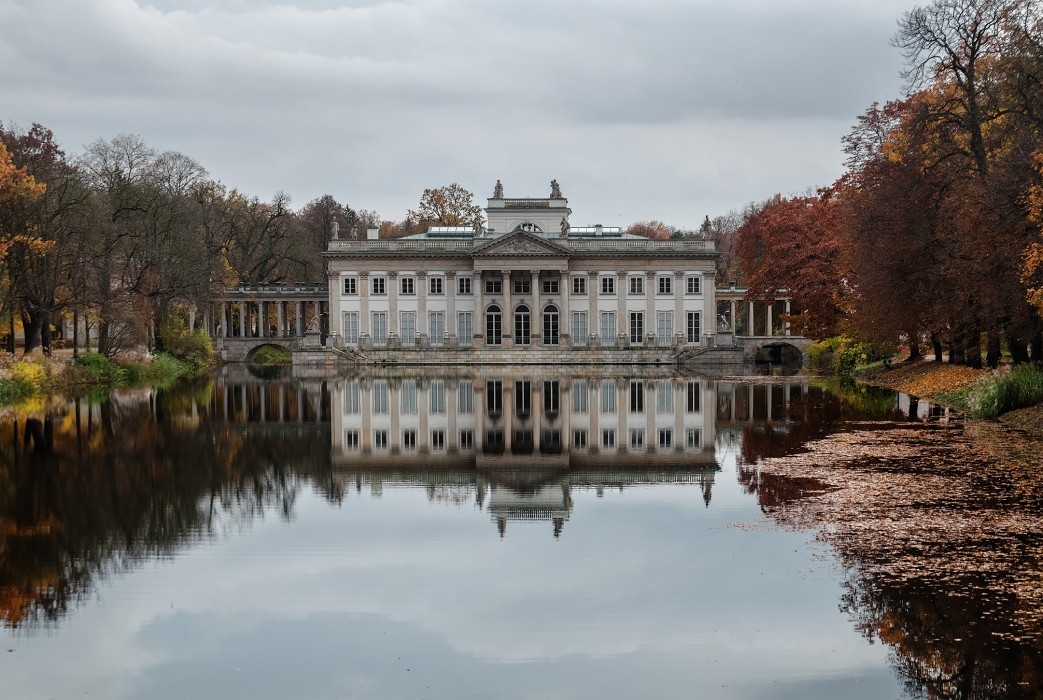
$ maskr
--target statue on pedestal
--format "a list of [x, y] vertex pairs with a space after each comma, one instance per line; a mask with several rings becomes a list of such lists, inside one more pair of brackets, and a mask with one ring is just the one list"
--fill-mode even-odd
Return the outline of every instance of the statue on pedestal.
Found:
[[494, 199], [502, 199], [504, 195], [503, 188], [501, 181], [498, 179], [495, 186], [493, 196]]
[[562, 199], [564, 198], [562, 194], [558, 183], [556, 179], [552, 179], [551, 184], [551, 190], [550, 199]]

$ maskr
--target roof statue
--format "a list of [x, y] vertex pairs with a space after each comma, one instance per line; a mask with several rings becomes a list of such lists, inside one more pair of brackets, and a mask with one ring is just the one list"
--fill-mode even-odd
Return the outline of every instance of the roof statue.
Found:
[[503, 188], [501, 181], [498, 179], [494, 188], [493, 199], [502, 199], [504, 195]]
[[476, 216], [473, 222], [473, 229], [474, 237], [481, 237], [484, 232], [484, 228], [482, 220], [480, 216]]
[[331, 225], [331, 240], [339, 240], [339, 225], [338, 221], [334, 218]]
[[551, 188], [550, 199], [562, 199], [564, 198], [562, 194], [558, 183], [556, 179], [552, 179], [551, 184]]
[[569, 234], [570, 229], [570, 225], [568, 222], [566, 217], [562, 217], [561, 221], [560, 230], [562, 238], [567, 238]]

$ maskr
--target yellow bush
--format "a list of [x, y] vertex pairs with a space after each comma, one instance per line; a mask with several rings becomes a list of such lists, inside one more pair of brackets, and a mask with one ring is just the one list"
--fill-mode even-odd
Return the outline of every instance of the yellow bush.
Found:
[[42, 386], [46, 380], [47, 374], [46, 370], [44, 366], [35, 362], [25, 360], [21, 360], [12, 364], [10, 369], [13, 380], [38, 388]]

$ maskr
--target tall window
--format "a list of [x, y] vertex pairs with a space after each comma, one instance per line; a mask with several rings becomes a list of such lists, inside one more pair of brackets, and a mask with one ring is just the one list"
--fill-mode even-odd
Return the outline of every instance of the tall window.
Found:
[[529, 307], [525, 305], [520, 305], [515, 309], [514, 316], [514, 339], [516, 345], [529, 345], [531, 341], [531, 321]]
[[381, 345], [386, 344], [388, 336], [387, 316], [387, 312], [373, 312], [371, 317], [373, 342]]
[[699, 343], [700, 341], [701, 326], [700, 321], [700, 312], [687, 312], [687, 327], [686, 338], [688, 343]]
[[616, 332], [616, 320], [614, 312], [601, 312], [600, 325], [600, 333], [603, 344], [610, 344], [614, 343]]
[[440, 277], [429, 277], [429, 293], [432, 295], [444, 295], [444, 278], [439, 276]]
[[615, 382], [611, 380], [602, 380], [600, 387], [600, 409], [602, 413], [616, 413], [616, 399], [617, 395]]
[[472, 277], [462, 276], [457, 278], [457, 284], [458, 286], [457, 293], [461, 295], [468, 295], [472, 294]]
[[359, 334], [359, 316], [358, 312], [344, 312], [342, 316], [343, 322], [343, 331], [344, 341], [348, 343], [357, 343]]
[[458, 343], [466, 345], [471, 344], [473, 333], [473, 317], [471, 312], [462, 312], [457, 314], [457, 327]]
[[643, 277], [637, 276], [629, 277], [629, 294], [634, 295], [640, 295], [644, 293], [643, 286]]
[[485, 279], [485, 294], [493, 294], [497, 295], [502, 293], [502, 279], [495, 278]]
[[400, 332], [403, 342], [412, 343], [415, 337], [416, 329], [416, 314], [413, 312], [402, 312], [400, 315]]
[[586, 288], [586, 277], [577, 276], [572, 278], [572, 294], [577, 295], [584, 295], [587, 293]]
[[660, 448], [670, 448], [672, 445], [673, 429], [663, 428], [658, 429], [658, 443]]
[[668, 295], [672, 294], [672, 279], [668, 276], [660, 276], [658, 279], [658, 294], [663, 295]]
[[358, 382], [346, 382], [344, 390], [344, 399], [343, 401], [345, 414], [356, 414], [360, 413], [360, 394]]
[[432, 344], [437, 345], [442, 343], [446, 331], [445, 326], [445, 313], [441, 311], [429, 312], [429, 335]]
[[371, 278], [372, 292], [373, 295], [386, 295], [386, 278], [381, 276], [376, 276]]
[[553, 279], [542, 279], [542, 293], [545, 294], [555, 295], [559, 293], [559, 280], [555, 278]]
[[502, 401], [502, 381], [498, 380], [487, 381], [486, 390], [486, 406], [487, 412], [490, 417], [497, 417], [503, 412]]
[[557, 413], [560, 408], [560, 382], [555, 380], [543, 381], [543, 411], [550, 413]]
[[673, 414], [674, 410], [674, 392], [673, 383], [662, 381], [657, 383], [656, 389], [657, 399], [657, 404], [656, 409], [659, 414]]
[[700, 294], [700, 278], [696, 276], [690, 276], [686, 278], [686, 294]]
[[575, 345], [585, 345], [588, 334], [587, 317], [587, 312], [572, 312], [572, 343]]
[[630, 413], [644, 413], [644, 383], [640, 381], [631, 381], [629, 391]]
[[643, 312], [630, 312], [630, 342], [633, 344], [640, 344], [642, 341], [644, 333], [643, 316]]
[[485, 319], [486, 323], [485, 341], [487, 345], [493, 345], [498, 346], [502, 344], [502, 315], [500, 307], [496, 305], [493, 305], [488, 308]]
[[528, 278], [518, 278], [513, 280], [513, 292], [516, 294], [527, 294], [531, 293], [531, 280]]
[[457, 412], [460, 414], [469, 414], [473, 413], [473, 384], [471, 380], [461, 380], [458, 385], [458, 405]]
[[554, 305], [549, 305], [544, 309], [543, 318], [543, 345], [557, 345], [559, 342], [559, 317], [558, 308]]
[[415, 295], [415, 278], [411, 277], [402, 277], [400, 280], [400, 293], [403, 295]]
[[428, 391], [429, 397], [429, 409], [431, 414], [445, 414], [447, 409], [446, 396], [446, 388], [444, 380], [431, 380]]
[[644, 439], [645, 431], [642, 429], [630, 429], [630, 448], [640, 448], [644, 446]]
[[673, 333], [673, 312], [657, 312], [657, 331], [658, 341], [660, 345], [669, 345], [672, 339]]
[[697, 381], [689, 381], [686, 386], [686, 412], [691, 413], [696, 413], [700, 412], [700, 383]]
[[343, 295], [358, 295], [358, 281], [357, 277], [345, 277], [343, 281]]
[[612, 429], [602, 429], [602, 447], [607, 448], [611, 448], [615, 447], [616, 430]]
[[375, 380], [373, 386], [372, 394], [373, 414], [387, 414], [390, 412], [389, 401], [389, 388], [386, 380]]
[[601, 288], [601, 295], [615, 295], [615, 278], [612, 276], [603, 276], [600, 278]]
[[405, 450], [415, 450], [417, 441], [417, 433], [416, 429], [404, 429], [402, 435], [402, 448]]
[[576, 414], [588, 413], [588, 393], [586, 380], [574, 380], [571, 391], [572, 399], [572, 412]]
[[417, 385], [415, 380], [402, 380], [399, 391], [400, 399], [401, 413], [404, 415], [418, 415]]

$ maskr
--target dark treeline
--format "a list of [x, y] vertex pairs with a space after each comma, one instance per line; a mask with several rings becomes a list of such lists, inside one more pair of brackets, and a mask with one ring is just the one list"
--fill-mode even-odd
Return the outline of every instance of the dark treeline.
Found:
[[1015, 363], [1043, 357], [1043, 293], [1043, 247], [1040, 237], [1043, 201], [1043, 6], [1039, 0], [937, 0], [904, 15], [892, 43], [905, 53], [908, 94], [882, 106], [871, 105], [844, 140], [847, 172], [834, 184], [808, 196], [772, 199], [750, 210], [739, 230], [738, 253], [752, 297], [769, 299], [785, 288], [803, 313], [790, 319], [797, 329], [816, 338], [847, 332], [875, 340], [908, 342], [911, 358], [920, 358], [921, 348], [931, 348], [938, 360], [946, 351], [951, 362], [981, 367], [983, 347], [988, 365], [996, 367], [1005, 343]]
[[353, 237], [377, 221], [371, 212], [357, 212], [327, 194], [294, 211], [284, 193], [264, 202], [213, 180], [199, 163], [180, 152], [157, 152], [136, 136], [124, 135], [91, 143], [80, 156], [70, 156], [59, 146], [50, 130], [36, 123], [30, 129], [0, 128], [0, 320], [9, 333], [18, 318], [24, 328], [25, 350], [50, 349], [51, 328], [63, 314], [89, 322], [97, 331], [99, 352], [111, 355], [135, 345], [163, 349], [163, 332], [176, 314], [189, 310], [207, 298], [212, 286], [317, 280], [323, 275], [321, 253], [335, 230], [342, 237]]

